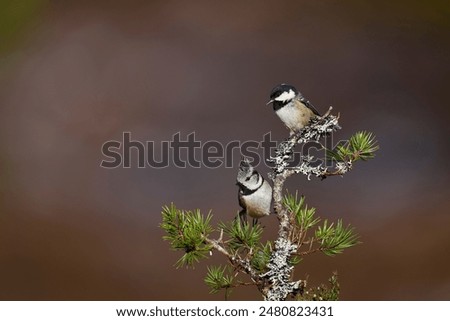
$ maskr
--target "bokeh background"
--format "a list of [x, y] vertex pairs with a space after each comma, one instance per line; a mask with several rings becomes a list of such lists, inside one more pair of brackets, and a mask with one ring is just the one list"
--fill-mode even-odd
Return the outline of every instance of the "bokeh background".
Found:
[[[260, 140], [268, 130], [278, 142], [288, 134], [270, 107], [264, 106], [271, 88], [282, 81], [296, 85], [323, 113], [331, 104], [341, 115], [342, 129], [337, 136], [344, 139], [359, 129], [373, 131], [382, 147], [375, 160], [359, 164], [346, 177], [307, 181], [302, 175], [289, 179], [288, 188], [302, 192], [323, 218], [342, 218], [356, 227], [364, 243], [333, 259], [318, 254], [305, 259], [297, 273], [298, 278], [308, 276], [312, 285], [322, 284], [335, 269], [339, 272], [343, 300], [450, 300], [450, 197], [448, 161], [449, 154], [450, 6], [447, 1], [352, 1], [88, 1], [0, 0], [0, 300], [222, 300], [224, 295], [210, 295], [203, 279], [207, 264], [201, 263], [193, 270], [173, 268], [180, 254], [170, 251], [159, 227], [161, 206], [174, 202], [179, 208], [213, 210], [215, 221], [232, 219], [238, 209], [235, 181], [239, 155], [235, 155], [234, 168], [205, 168], [125, 169], [100, 169], [102, 143], [109, 140], [120, 140], [123, 131], [130, 131], [134, 140], [164, 141], [180, 130], [183, 138], [193, 130], [200, 141]], [[261, 299], [255, 288], [234, 290], [231, 299]], [[277, 218], [269, 216], [263, 223], [270, 238]], [[218, 254], [209, 261], [226, 263]], [[258, 168], [263, 173], [270, 171], [262, 165]]]

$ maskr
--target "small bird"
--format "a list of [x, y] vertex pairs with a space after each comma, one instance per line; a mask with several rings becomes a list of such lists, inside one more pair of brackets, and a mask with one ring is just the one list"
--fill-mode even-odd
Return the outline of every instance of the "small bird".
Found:
[[267, 104], [273, 103], [273, 108], [276, 113], [290, 131], [290, 136], [304, 128], [310, 121], [312, 117], [320, 116], [319, 112], [314, 107], [310, 102], [303, 97], [303, 96], [294, 86], [286, 84], [281, 84], [271, 90], [270, 100]]
[[253, 218], [253, 225], [257, 224], [259, 218], [270, 215], [271, 209], [272, 189], [269, 183], [256, 171], [247, 158], [243, 158], [240, 163], [240, 166], [238, 172], [236, 185], [239, 187], [238, 196], [239, 204], [242, 208], [239, 214], [241, 221], [245, 222], [247, 219], [247, 215]]

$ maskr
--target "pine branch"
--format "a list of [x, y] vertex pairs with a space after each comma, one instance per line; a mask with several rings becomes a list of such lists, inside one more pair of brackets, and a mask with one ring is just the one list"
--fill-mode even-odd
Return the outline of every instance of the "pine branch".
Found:
[[[308, 177], [315, 176], [323, 179], [329, 176], [342, 175], [348, 172], [352, 167], [354, 162], [360, 159], [364, 160], [373, 157], [378, 147], [372, 134], [363, 132], [358, 133], [351, 137], [347, 146], [338, 147], [338, 151], [330, 154], [335, 156], [336, 164], [334, 168], [329, 168], [322, 165], [312, 165], [313, 157], [309, 155], [302, 156], [300, 166], [289, 167], [289, 163], [294, 152], [294, 148], [299, 144], [314, 141], [318, 142], [321, 138], [341, 128], [338, 123], [339, 116], [330, 115], [331, 108], [323, 117], [317, 117], [311, 120], [310, 124], [280, 144], [275, 152], [275, 156], [268, 160], [273, 163], [273, 171], [270, 176], [273, 181], [273, 191], [274, 209], [279, 221], [278, 237], [268, 266], [274, 273], [268, 272], [262, 276], [269, 276], [269, 288], [265, 299], [272, 300], [282, 300], [300, 291], [291, 287], [293, 283], [291, 280], [293, 264], [290, 258], [296, 254], [304, 255], [319, 251], [323, 252], [328, 255], [333, 255], [341, 253], [343, 249], [356, 244], [356, 238], [352, 229], [343, 227], [340, 220], [335, 227], [324, 225], [310, 242], [310, 247], [308, 251], [298, 252], [306, 237], [306, 231], [309, 225], [317, 224], [318, 220], [312, 220], [314, 212], [301, 211], [303, 201], [289, 198], [283, 200], [282, 191], [286, 179], [295, 173], [302, 173]], [[313, 249], [313, 240], [317, 240], [322, 243], [320, 247]], [[306, 285], [306, 281], [296, 281], [300, 284]]]
[[284, 184], [287, 178], [297, 172], [301, 172], [309, 176], [312, 174], [320, 176], [323, 170], [315, 168], [304, 162], [300, 167], [293, 169], [289, 167], [289, 162], [294, 151], [295, 146], [300, 143], [305, 143], [311, 140], [319, 141], [323, 136], [340, 128], [338, 124], [338, 117], [327, 114], [322, 118], [317, 117], [312, 120], [308, 126], [298, 133], [293, 135], [285, 141], [280, 143], [275, 153], [275, 157], [268, 159], [274, 164], [272, 173], [274, 210], [278, 217], [279, 225], [278, 237], [275, 243], [275, 248], [273, 252], [268, 266], [274, 270], [274, 274], [264, 274], [269, 277], [270, 286], [267, 292], [266, 300], [284, 300], [289, 296], [303, 291], [306, 281], [290, 282], [293, 267], [290, 262], [290, 257], [297, 252], [298, 246], [292, 243], [289, 238], [293, 228], [290, 217], [286, 209], [283, 205], [283, 198], [282, 193]]
[[[176, 266], [190, 266], [216, 251], [227, 257], [230, 267], [209, 267], [204, 281], [214, 294], [223, 288], [227, 297], [233, 287], [255, 285], [266, 300], [284, 300], [290, 297], [315, 300], [336, 300], [339, 293], [339, 285], [335, 275], [329, 279], [331, 287], [320, 286], [315, 289], [306, 290], [307, 280], [293, 280], [294, 267], [307, 255], [318, 252], [333, 256], [358, 243], [358, 237], [350, 226], [344, 226], [341, 220], [331, 224], [326, 219], [320, 224], [321, 220], [315, 214], [315, 208], [306, 206], [304, 197], [289, 195], [283, 196], [284, 183], [292, 174], [301, 173], [309, 178], [313, 176], [324, 179], [329, 176], [343, 175], [353, 168], [354, 161], [372, 159], [378, 147], [373, 134], [365, 132], [359, 132], [352, 136], [346, 143], [338, 145], [333, 151], [322, 147], [334, 164], [328, 167], [322, 164], [314, 165], [312, 155], [302, 155], [300, 165], [291, 167], [289, 163], [297, 145], [313, 141], [318, 142], [324, 137], [339, 129], [338, 116], [330, 115], [331, 108], [324, 116], [312, 119], [309, 125], [279, 144], [273, 157], [268, 160], [274, 164], [270, 176], [273, 182], [272, 194], [274, 210], [279, 222], [277, 238], [274, 242], [259, 243], [263, 230], [259, 225], [251, 226], [236, 219], [228, 225], [221, 223], [218, 230], [214, 230], [210, 224], [212, 213], [202, 216], [199, 210], [187, 211], [177, 209], [173, 204], [164, 207], [162, 212], [163, 220], [161, 226], [166, 232], [164, 239], [170, 242], [173, 249], [185, 251]], [[249, 275], [251, 282], [246, 282], [236, 279], [239, 273]], [[214, 232], [219, 232], [219, 238], [215, 239], [210, 236]]]

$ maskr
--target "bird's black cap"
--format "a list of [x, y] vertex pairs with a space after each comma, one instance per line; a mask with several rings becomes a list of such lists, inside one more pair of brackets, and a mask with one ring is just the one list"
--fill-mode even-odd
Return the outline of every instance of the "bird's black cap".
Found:
[[289, 93], [287, 92], [293, 91], [295, 94], [296, 95], [298, 94], [298, 90], [293, 86], [288, 84], [280, 84], [272, 89], [270, 96], [270, 100], [272, 101], [276, 98], [283, 94], [284, 92]]

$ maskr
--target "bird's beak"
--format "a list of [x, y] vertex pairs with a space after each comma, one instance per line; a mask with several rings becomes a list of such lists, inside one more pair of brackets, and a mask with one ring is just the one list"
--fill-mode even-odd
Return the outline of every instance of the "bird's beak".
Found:
[[274, 100], [273, 99], [271, 100], [270, 101], [265, 104], [268, 105], [272, 103], [273, 103]]

